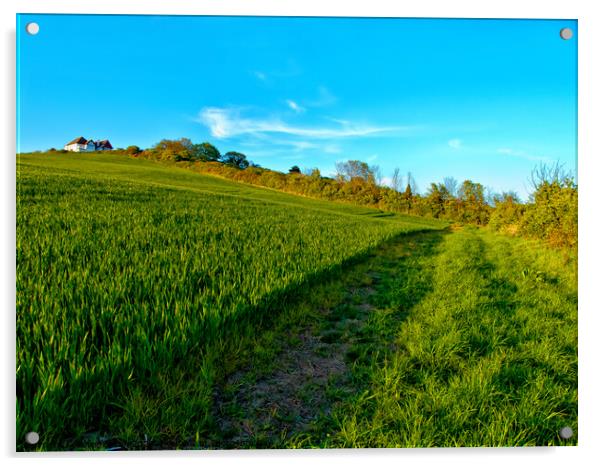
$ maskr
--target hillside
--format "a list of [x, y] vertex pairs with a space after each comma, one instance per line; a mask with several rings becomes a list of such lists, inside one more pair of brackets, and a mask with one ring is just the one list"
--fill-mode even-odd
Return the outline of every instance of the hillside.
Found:
[[230, 196], [255, 201], [262, 201], [280, 205], [326, 211], [340, 215], [350, 215], [366, 217], [383, 218], [408, 224], [439, 228], [444, 227], [446, 222], [400, 214], [384, 213], [375, 209], [312, 199], [282, 192], [274, 189], [264, 188], [236, 182], [209, 175], [194, 173], [186, 169], [175, 167], [171, 163], [163, 165], [157, 161], [130, 158], [122, 155], [74, 153], [45, 153], [41, 154], [20, 154], [17, 166], [17, 174], [26, 174], [28, 168], [43, 170], [47, 173], [83, 175], [88, 179], [124, 181], [150, 186], [174, 189], [182, 189], [201, 194]]
[[314, 200], [253, 187], [154, 163], [111, 155], [26, 155], [18, 156], [17, 213], [17, 248], [18, 428], [48, 432], [43, 448], [63, 448], [68, 442], [81, 443], [81, 434], [99, 422], [106, 428], [117, 404], [120, 417], [139, 395], [172, 389], [175, 373], [196, 374], [194, 404], [199, 422], [210, 415], [212, 380], [220, 374], [218, 362], [222, 353], [271, 319], [287, 301], [318, 280], [334, 274], [345, 264], [365, 256], [368, 251], [399, 234], [445, 227], [445, 223], [383, 213], [376, 210]]
[[[38, 450], [98, 449], [356, 447], [576, 445], [577, 435], [565, 440], [557, 433], [565, 426], [577, 427], [577, 275], [575, 250], [553, 250], [539, 240], [503, 236], [485, 228], [453, 226], [434, 220], [301, 197], [234, 182], [151, 161], [106, 154], [22, 154], [17, 159], [17, 439], [30, 431], [42, 433]], [[32, 449], [19, 440], [18, 450]]]

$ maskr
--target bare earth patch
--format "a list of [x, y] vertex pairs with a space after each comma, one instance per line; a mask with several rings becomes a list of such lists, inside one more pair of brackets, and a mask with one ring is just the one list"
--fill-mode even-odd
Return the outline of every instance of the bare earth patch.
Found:
[[292, 436], [310, 431], [331, 413], [335, 402], [331, 393], [350, 394], [355, 390], [351, 383], [351, 368], [345, 363], [357, 358], [357, 352], [353, 348], [368, 318], [375, 310], [370, 300], [377, 292], [375, 286], [381, 275], [369, 269], [364, 273], [355, 277], [341, 301], [319, 311], [323, 317], [318, 323], [292, 331], [297, 336], [285, 344], [268, 368], [262, 371], [262, 362], [256, 367], [247, 367], [234, 373], [225, 380], [215, 392], [213, 417], [216, 423], [216, 435], [207, 447], [213, 448], [281, 448]]
[[276, 438], [285, 438], [289, 432], [303, 432], [318, 416], [329, 412], [329, 404], [325, 394], [328, 383], [336, 377], [344, 374], [347, 370], [344, 359], [345, 345], [341, 343], [325, 343], [307, 329], [299, 335], [300, 343], [286, 348], [279, 356], [276, 364], [277, 370], [249, 385], [240, 381], [246, 372], [234, 373], [225, 384], [236, 387], [234, 395], [230, 397], [218, 397], [216, 416], [225, 441], [221, 448], [234, 448], [260, 446], [266, 442], [272, 446]]

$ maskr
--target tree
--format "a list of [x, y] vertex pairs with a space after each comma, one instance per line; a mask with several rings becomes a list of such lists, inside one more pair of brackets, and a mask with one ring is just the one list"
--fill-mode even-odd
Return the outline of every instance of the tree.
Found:
[[400, 170], [397, 166], [394, 170], [391, 180], [391, 188], [396, 191], [400, 193], [403, 182], [402, 178], [400, 175]]
[[459, 195], [462, 205], [462, 209], [461, 216], [463, 221], [471, 223], [482, 224], [487, 223], [488, 217], [488, 206], [486, 205], [483, 186], [479, 183], [475, 183], [470, 180], [465, 180], [460, 188]]
[[153, 147], [153, 151], [159, 159], [166, 160], [183, 161], [190, 160], [192, 152], [192, 144], [190, 139], [182, 138], [179, 140], [173, 140], [163, 139]]
[[192, 148], [192, 154], [195, 159], [205, 162], [219, 161], [221, 157], [219, 150], [211, 144], [207, 142], [204, 142], [200, 144], [194, 144]]
[[572, 178], [571, 174], [565, 170], [563, 165], [558, 162], [551, 164], [542, 163], [533, 169], [529, 181], [534, 191], [537, 191], [542, 185], [546, 184], [550, 185], [555, 183], [560, 184], [567, 180], [571, 180]]
[[373, 175], [374, 183], [380, 186], [382, 183], [383, 177], [381, 168], [377, 165], [374, 165], [370, 167], [370, 171], [371, 171]]
[[408, 172], [407, 177], [407, 184], [410, 188], [412, 193], [414, 194], [418, 194], [418, 187], [413, 177], [411, 172]]
[[445, 215], [446, 206], [448, 201], [451, 197], [446, 187], [442, 184], [431, 183], [431, 185], [427, 194], [425, 201], [429, 210], [434, 218], [439, 218]]
[[452, 197], [456, 197], [458, 194], [458, 182], [455, 178], [451, 177], [445, 177], [443, 180], [443, 184], [448, 192]]
[[518, 230], [520, 221], [525, 211], [525, 206], [521, 204], [518, 195], [514, 192], [510, 191], [494, 195], [494, 208], [492, 211], [489, 221], [489, 226], [495, 230], [501, 230], [512, 234], [516, 234]]
[[297, 165], [293, 165], [289, 170], [289, 173], [292, 174], [301, 174], [301, 170]]
[[230, 151], [225, 154], [222, 160], [225, 165], [231, 166], [240, 169], [244, 169], [249, 166], [249, 162], [244, 154], [234, 151]]
[[533, 202], [527, 205], [521, 223], [521, 231], [530, 236], [547, 239], [551, 244], [559, 246], [573, 246], [577, 245], [578, 219], [578, 195], [577, 186], [571, 176], [558, 163], [551, 166], [541, 165], [532, 172], [531, 181], [536, 190], [531, 196]]
[[499, 196], [492, 187], [488, 186], [484, 186], [484, 195], [485, 203], [488, 205], [493, 207], [495, 204], [495, 199]]
[[414, 197], [410, 183], [408, 183], [405, 190], [402, 194], [402, 202], [404, 209], [406, 213], [410, 213], [412, 206]]
[[357, 160], [351, 160], [344, 162], [336, 162], [335, 167], [337, 174], [337, 179], [340, 181], [349, 181], [356, 180], [371, 183], [375, 183], [375, 176], [372, 170], [367, 163]]
[[462, 201], [478, 204], [485, 204], [484, 195], [484, 191], [483, 186], [479, 183], [475, 183], [470, 180], [465, 180], [462, 185], [460, 189], [459, 196]]
[[406, 188], [403, 194], [403, 197], [406, 199], [410, 199], [413, 197], [413, 193], [411, 187], [412, 186], [408, 183], [406, 186]]
[[125, 153], [128, 155], [136, 155], [140, 153], [141, 151], [140, 147], [139, 147], [135, 145], [130, 145], [125, 149]]
[[177, 141], [188, 150], [190, 154], [192, 154], [194, 149], [194, 145], [190, 139], [188, 138], [181, 138]]

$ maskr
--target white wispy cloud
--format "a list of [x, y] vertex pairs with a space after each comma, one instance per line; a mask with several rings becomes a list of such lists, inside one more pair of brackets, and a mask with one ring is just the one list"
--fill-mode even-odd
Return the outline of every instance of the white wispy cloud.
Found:
[[259, 149], [261, 154], [265, 148], [268, 153], [273, 155], [276, 151], [285, 151], [287, 154], [291, 149], [297, 153], [309, 150], [321, 152], [328, 154], [339, 154], [342, 150], [338, 144], [330, 143], [326, 141], [319, 140], [314, 142], [295, 138], [276, 138], [260, 134], [256, 134], [252, 136], [239, 141], [240, 145], [251, 148], [253, 150]]
[[498, 148], [497, 152], [504, 155], [512, 156], [534, 161], [547, 161], [550, 159], [544, 156], [536, 155], [526, 152], [522, 150], [518, 150], [510, 148]]
[[369, 162], [372, 162], [376, 160], [378, 157], [378, 155], [376, 154], [372, 154], [374, 155], [370, 155], [366, 160]]
[[198, 121], [207, 126], [214, 137], [221, 138], [226, 138], [243, 135], [274, 134], [283, 134], [308, 138], [318, 138], [330, 139], [365, 136], [376, 134], [410, 129], [412, 127], [388, 126], [376, 126], [357, 124], [346, 121], [340, 123], [336, 126], [328, 127], [305, 127], [291, 125], [276, 117], [266, 118], [260, 118], [242, 117], [240, 109], [230, 108], [206, 107], [200, 111]]
[[290, 108], [297, 113], [301, 113], [305, 112], [305, 108], [301, 106], [296, 102], [292, 100], [288, 99], [290, 100], [286, 100], [286, 102], [289, 108]]
[[461, 148], [462, 144], [462, 140], [455, 138], [448, 141], [448, 146], [456, 150]]

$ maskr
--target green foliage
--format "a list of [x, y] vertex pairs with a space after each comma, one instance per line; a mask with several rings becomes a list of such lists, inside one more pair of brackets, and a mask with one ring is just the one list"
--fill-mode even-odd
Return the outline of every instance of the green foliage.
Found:
[[130, 145], [124, 151], [127, 155], [134, 156], [138, 154], [143, 151], [138, 146], [134, 145]]
[[462, 222], [480, 225], [484, 225], [487, 223], [489, 215], [489, 208], [485, 202], [483, 186], [479, 183], [475, 183], [469, 180], [465, 180], [461, 186], [459, 192], [459, 197], [461, 214], [460, 219]]
[[219, 161], [221, 157], [219, 150], [214, 146], [207, 142], [199, 144], [193, 144], [193, 151], [192, 155], [193, 159], [198, 160], [204, 162], [212, 162]]
[[436, 218], [444, 217], [447, 205], [451, 198], [451, 196], [444, 184], [431, 183], [431, 186], [427, 195], [426, 200], [426, 204], [429, 206], [431, 215]]
[[182, 138], [179, 140], [173, 140], [163, 139], [155, 145], [151, 151], [152, 155], [159, 160], [182, 161], [192, 160], [192, 142], [186, 138]]
[[520, 223], [525, 211], [525, 206], [521, 204], [516, 194], [509, 192], [495, 197], [494, 202], [495, 208], [492, 210], [489, 222], [489, 226], [495, 230], [512, 234], [516, 234], [518, 232]]
[[228, 166], [234, 167], [240, 169], [244, 169], [249, 166], [249, 162], [244, 154], [234, 151], [230, 151], [225, 154], [223, 158], [223, 163]]
[[577, 245], [578, 231], [578, 195], [577, 188], [572, 179], [566, 178], [561, 180], [544, 181], [539, 184], [534, 194], [534, 202], [527, 205], [520, 223], [520, 230], [527, 235], [548, 240], [552, 245], [573, 247]]

